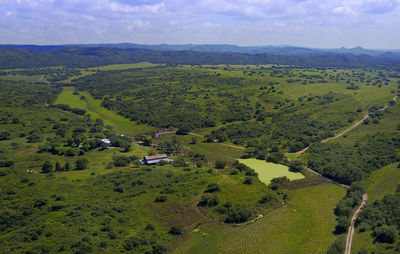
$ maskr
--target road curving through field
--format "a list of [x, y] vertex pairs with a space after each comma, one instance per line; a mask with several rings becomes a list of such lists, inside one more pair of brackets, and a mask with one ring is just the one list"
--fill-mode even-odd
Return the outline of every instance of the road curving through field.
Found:
[[346, 240], [346, 245], [345, 254], [351, 254], [351, 248], [354, 232], [354, 226], [355, 222], [357, 219], [359, 214], [365, 206], [368, 199], [368, 196], [365, 192], [363, 195], [363, 199], [361, 204], [355, 212], [351, 219], [351, 223], [349, 228]]
[[[333, 137], [328, 138], [321, 141], [319, 142], [321, 143], [325, 143], [340, 137], [344, 135], [360, 125], [361, 124], [367, 119], [370, 117], [371, 112], [368, 112], [368, 110], [365, 116], [364, 114], [364, 117], [349, 128], [338, 134]], [[295, 153], [296, 154], [296, 158], [300, 157], [302, 154], [308, 150], [310, 146], [307, 147]], [[383, 111], [387, 109], [390, 105], [390, 102], [383, 107], [377, 110], [379, 111]], [[393, 97], [392, 101], [397, 102], [398, 95], [397, 97], [397, 95]]]

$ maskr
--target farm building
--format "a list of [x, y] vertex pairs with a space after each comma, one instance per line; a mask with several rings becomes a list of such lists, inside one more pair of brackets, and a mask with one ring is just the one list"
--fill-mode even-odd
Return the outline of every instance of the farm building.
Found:
[[143, 158], [142, 163], [145, 164], [150, 165], [155, 164], [161, 161], [171, 162], [169, 161], [171, 161], [166, 154], [157, 154], [159, 155], [146, 156]]

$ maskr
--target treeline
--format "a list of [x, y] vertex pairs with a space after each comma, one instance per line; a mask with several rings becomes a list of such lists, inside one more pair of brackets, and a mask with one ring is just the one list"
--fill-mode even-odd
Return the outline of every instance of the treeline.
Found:
[[28, 76], [41, 75], [45, 76], [46, 80], [50, 82], [54, 82], [63, 80], [68, 79], [68, 78], [74, 76], [79, 75], [82, 73], [78, 70], [73, 68], [61, 67], [49, 67], [47, 68], [36, 68], [24, 70], [16, 70], [0, 71], [0, 76], [15, 75], [23, 75]]
[[395, 65], [400, 64], [400, 58], [395, 55], [376, 57], [365, 55], [361, 55], [326, 53], [307, 55], [282, 56], [263, 54], [258, 54], [254, 55], [237, 53], [219, 53], [184, 51], [156, 51], [137, 49], [121, 49], [115, 48], [89, 47], [85, 48], [75, 47], [65, 47], [47, 51], [36, 51], [27, 49], [8, 47], [10, 48], [0, 48], [0, 69], [25, 68], [30, 68], [52, 66], [64, 66], [81, 68], [113, 64], [119, 64], [145, 62], [173, 64], [276, 64], [306, 66], [341, 66], [345, 67], [376, 66], [384, 64]]

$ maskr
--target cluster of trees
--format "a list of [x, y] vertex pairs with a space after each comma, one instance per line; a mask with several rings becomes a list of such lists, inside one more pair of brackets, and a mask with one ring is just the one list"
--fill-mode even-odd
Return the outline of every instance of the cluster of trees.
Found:
[[63, 67], [41, 68], [34, 68], [32, 69], [18, 70], [0, 71], [0, 76], [13, 75], [22, 75], [26, 76], [43, 75], [46, 79], [47, 81], [51, 82], [55, 82], [67, 79], [73, 76], [80, 75], [81, 73], [78, 69], [65, 67], [61, 66]]
[[78, 108], [72, 108], [68, 105], [62, 104], [55, 104], [57, 105], [52, 105], [53, 107], [58, 108], [65, 111], [70, 111], [75, 114], [81, 115], [85, 115], [86, 114], [86, 110]]
[[73, 168], [70, 162], [66, 162], [63, 166], [60, 162], [55, 162], [54, 166], [53, 168], [53, 164], [49, 161], [46, 161], [43, 163], [41, 168], [43, 173], [58, 172], [62, 171], [75, 170], [82, 170], [87, 169], [89, 165], [89, 161], [85, 158], [80, 158], [75, 161], [75, 165]]
[[206, 140], [211, 141], [215, 139], [220, 142], [224, 142], [228, 140], [233, 140], [237, 144], [241, 144], [250, 138], [256, 138], [269, 133], [269, 126], [263, 124], [244, 122], [245, 123], [231, 124], [227, 125], [212, 131], [210, 135], [206, 136]]
[[17, 107], [30, 108], [34, 106], [46, 106], [53, 103], [57, 98], [58, 94], [62, 91], [62, 87], [48, 84], [44, 84], [35, 86], [28, 84], [17, 83], [9, 81], [4, 81], [0, 80], [0, 106], [5, 107]]
[[350, 222], [353, 211], [362, 201], [362, 197], [364, 190], [361, 185], [357, 183], [353, 183], [347, 191], [345, 196], [338, 204], [334, 211], [337, 218], [337, 224], [335, 228], [335, 234], [341, 234], [347, 232], [349, 225], [350, 227]]
[[335, 143], [315, 143], [309, 148], [308, 166], [312, 169], [331, 179], [346, 184], [350, 184], [355, 181], [360, 181], [363, 176], [367, 175], [371, 172], [391, 163], [395, 162], [399, 160], [398, 150], [400, 149], [400, 138], [398, 138], [396, 133], [388, 134], [378, 133], [378, 134], [366, 136], [364, 143], [358, 142], [354, 145], [341, 144]]
[[117, 167], [125, 167], [129, 165], [131, 163], [138, 165], [140, 164], [139, 159], [137, 156], [133, 155], [134, 156], [128, 156], [122, 155], [120, 156], [115, 156], [113, 159], [113, 165]]
[[277, 145], [273, 145], [273, 143], [268, 141], [267, 139], [261, 139], [261, 141], [255, 140], [251, 140], [247, 142], [247, 147], [246, 145], [245, 154], [241, 157], [245, 158], [249, 158], [252, 157], [274, 163], [287, 164], [287, 159], [283, 153], [282, 153]]
[[368, 231], [372, 230], [372, 235], [377, 243], [390, 243], [388, 244], [396, 243], [398, 239], [398, 235], [400, 228], [400, 184], [395, 193], [385, 195], [382, 200], [378, 200], [364, 208], [360, 214], [356, 222], [356, 228], [361, 232]]

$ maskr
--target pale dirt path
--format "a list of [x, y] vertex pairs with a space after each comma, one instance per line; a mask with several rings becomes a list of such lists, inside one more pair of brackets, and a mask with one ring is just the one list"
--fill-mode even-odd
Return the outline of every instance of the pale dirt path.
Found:
[[363, 200], [361, 204], [355, 212], [351, 219], [351, 223], [349, 228], [346, 241], [346, 245], [345, 254], [351, 254], [351, 248], [354, 232], [354, 225], [357, 218], [362, 209], [364, 208], [368, 199], [368, 195], [366, 194], [367, 193], [363, 194]]
[[[342, 136], [355, 128], [361, 124], [367, 119], [370, 117], [370, 113], [367, 113], [362, 119], [357, 122], [352, 126], [349, 128], [345, 130], [339, 134], [333, 137], [331, 137], [321, 141], [321, 143], [325, 143], [329, 141], [337, 138]], [[387, 106], [388, 105], [384, 106], [387, 107]]]
[[[321, 141], [321, 143], [325, 143], [340, 137], [352, 130], [358, 126], [362, 123], [367, 119], [369, 118], [371, 113], [369, 112], [367, 112], [362, 119], [355, 123], [354, 125], [340, 133], [333, 137], [328, 138]], [[296, 151], [296, 156], [298, 159], [298, 157], [309, 149], [309, 147], [307, 147], [297, 152]], [[389, 106], [389, 104], [387, 104], [382, 108], [378, 109], [378, 111], [382, 111], [386, 110]], [[392, 101], [397, 102], [397, 100], [398, 96], [396, 94], [392, 100]]]

